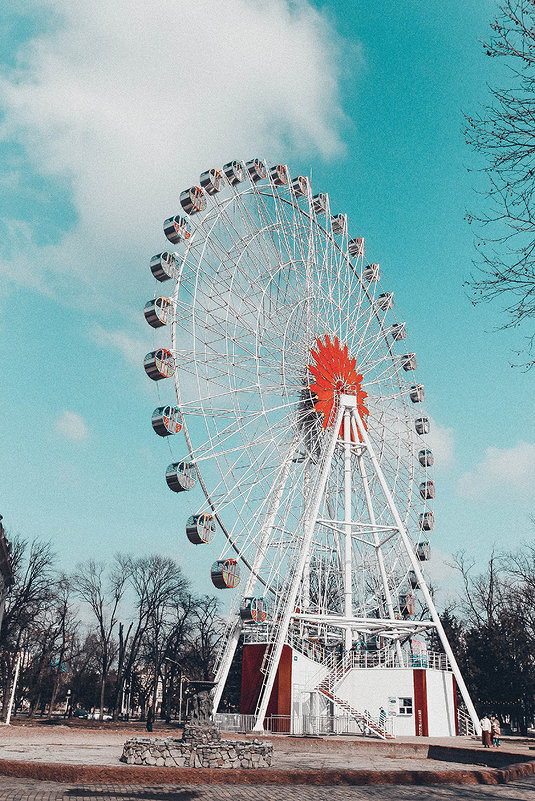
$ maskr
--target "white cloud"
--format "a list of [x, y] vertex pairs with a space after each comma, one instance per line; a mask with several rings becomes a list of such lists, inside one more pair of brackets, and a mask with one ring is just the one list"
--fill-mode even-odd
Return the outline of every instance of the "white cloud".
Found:
[[432, 450], [435, 458], [435, 463], [436, 467], [448, 466], [454, 462], [454, 452], [455, 438], [453, 428], [439, 425], [432, 419], [430, 419], [430, 433], [426, 437], [427, 443]]
[[117, 350], [128, 363], [140, 369], [141, 369], [144, 357], [149, 349], [149, 340], [143, 340], [135, 337], [122, 330], [107, 331], [99, 325], [95, 325], [91, 332], [91, 336], [94, 342], [100, 346]]
[[235, 158], [266, 156], [274, 161], [295, 154], [317, 153], [328, 159], [342, 150], [338, 129], [343, 118], [338, 95], [339, 41], [325, 16], [305, 0], [296, 3], [289, 0], [227, 0], [217, 3], [212, 0], [126, 0], [120, 4], [99, 0], [86, 4], [63, 0], [34, 0], [35, 8], [47, 7], [54, 14], [54, 24], [22, 47], [15, 70], [0, 78], [0, 104], [3, 109], [0, 138], [22, 144], [34, 169], [42, 175], [69, 181], [78, 223], [55, 244], [42, 244], [38, 229], [19, 239], [25, 251], [0, 261], [0, 270], [36, 287], [51, 286], [58, 296], [100, 304], [105, 293], [111, 305], [118, 299], [118, 289], [126, 299], [139, 295], [134, 276], [146, 277], [139, 264], [152, 255], [152, 249], [164, 244], [161, 223], [170, 213], [176, 213], [179, 190], [197, 181], [200, 171]]
[[88, 428], [82, 416], [76, 412], [64, 410], [56, 422], [55, 427], [56, 431], [72, 441], [77, 442], [82, 442], [86, 440], [88, 436]]
[[502, 491], [519, 496], [532, 496], [535, 479], [535, 445], [524, 441], [520, 441], [514, 447], [501, 449], [493, 446], [487, 447], [483, 458], [476, 466], [474, 471], [464, 473], [460, 478], [458, 484], [458, 492], [462, 497], [476, 499]]

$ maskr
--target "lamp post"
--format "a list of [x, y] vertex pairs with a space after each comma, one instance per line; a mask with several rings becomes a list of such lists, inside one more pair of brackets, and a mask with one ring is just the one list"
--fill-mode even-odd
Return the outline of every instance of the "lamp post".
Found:
[[190, 680], [183, 676], [183, 671], [181, 663], [175, 660], [168, 657], [164, 657], [164, 660], [176, 664], [179, 668], [180, 672], [179, 687], [179, 723], [182, 724], [182, 713], [183, 691], [183, 682], [187, 682]]
[[64, 715], [65, 719], [68, 715], [71, 702], [71, 690], [69, 687], [66, 692], [66, 701]]

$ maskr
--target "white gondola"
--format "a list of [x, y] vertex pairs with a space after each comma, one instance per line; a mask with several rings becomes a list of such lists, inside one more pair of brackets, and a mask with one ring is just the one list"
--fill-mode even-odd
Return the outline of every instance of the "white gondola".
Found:
[[245, 170], [243, 162], [235, 160], [224, 165], [223, 171], [229, 184], [233, 186], [243, 181], [245, 177]]
[[411, 385], [409, 392], [409, 396], [412, 403], [419, 403], [424, 401], [425, 397], [424, 385], [422, 384]]
[[206, 196], [202, 188], [197, 186], [193, 186], [181, 192], [180, 197], [180, 202], [185, 212], [191, 216], [196, 214], [205, 210], [207, 206], [207, 201]]
[[270, 176], [272, 181], [274, 185], [279, 187], [288, 185], [289, 179], [289, 175], [287, 167], [284, 165], [276, 165], [270, 168]]
[[331, 219], [332, 231], [336, 234], [342, 234], [346, 233], [348, 225], [347, 220], [347, 214], [338, 214], [332, 216]]
[[417, 365], [417, 361], [415, 353], [409, 353], [401, 356], [401, 363], [403, 370], [407, 372], [416, 370]]
[[294, 196], [297, 198], [305, 197], [308, 192], [308, 177], [300, 175], [293, 179], [291, 186]]
[[211, 578], [215, 587], [219, 589], [230, 589], [234, 588], [239, 584], [240, 578], [240, 567], [236, 560], [233, 559], [217, 560], [211, 567]]
[[192, 490], [196, 483], [196, 478], [194, 466], [191, 462], [183, 461], [172, 463], [167, 467], [165, 476], [167, 484], [172, 491], [177, 493]]
[[407, 576], [407, 579], [411, 589], [415, 589], [419, 588], [419, 581], [416, 573], [414, 570], [410, 570]]
[[428, 434], [430, 430], [430, 422], [428, 417], [423, 417], [415, 419], [415, 429], [417, 433], [421, 435]]
[[144, 307], [144, 315], [147, 322], [154, 328], [158, 328], [166, 325], [170, 323], [172, 319], [172, 303], [170, 299], [166, 297], [161, 296], [153, 299], [147, 302]]
[[217, 168], [213, 168], [206, 171], [201, 174], [200, 179], [201, 188], [209, 195], [213, 195], [221, 191], [225, 186], [225, 178], [223, 172]]
[[179, 409], [175, 406], [168, 405], [156, 408], [152, 415], [152, 426], [155, 432], [161, 437], [165, 437], [179, 433], [182, 429], [182, 418]]
[[373, 263], [365, 266], [362, 273], [364, 280], [370, 282], [376, 282], [380, 280], [380, 265], [377, 263]]
[[208, 513], [194, 514], [188, 518], [186, 525], [186, 533], [189, 540], [194, 544], [208, 544], [212, 542], [216, 534], [216, 523], [214, 517]]
[[419, 515], [420, 529], [424, 531], [432, 531], [435, 525], [434, 514], [432, 511], [425, 511]]
[[420, 483], [419, 488], [420, 496], [425, 500], [431, 499], [435, 498], [436, 493], [435, 484], [433, 480], [428, 480]]
[[391, 310], [394, 306], [394, 292], [387, 292], [379, 295], [376, 299], [376, 306], [380, 309], [384, 311]]
[[252, 159], [246, 163], [246, 168], [249, 175], [251, 181], [255, 183], [262, 179], [266, 178], [267, 174], [267, 170], [265, 165], [263, 161], [259, 159]]
[[364, 256], [365, 252], [365, 241], [363, 237], [356, 237], [348, 241], [348, 251], [351, 257], [357, 257]]
[[174, 244], [176, 244], [182, 241], [187, 241], [191, 236], [191, 225], [187, 219], [179, 215], [176, 215], [165, 220], [163, 224], [164, 233], [167, 239]]
[[400, 341], [405, 340], [407, 335], [406, 330], [406, 322], [396, 323], [391, 326], [391, 330], [392, 338], [396, 341]]
[[431, 552], [430, 543], [426, 540], [419, 543], [416, 547], [415, 553], [419, 561], [428, 561], [431, 556]]
[[267, 605], [265, 599], [261, 597], [248, 597], [243, 599], [240, 611], [240, 616], [243, 621], [247, 623], [254, 623], [260, 625], [266, 621], [268, 614]]
[[178, 259], [176, 253], [163, 252], [152, 257], [150, 263], [150, 268], [153, 275], [158, 281], [163, 282], [172, 279], [176, 279], [178, 276]]
[[313, 211], [317, 214], [321, 214], [326, 212], [327, 204], [327, 195], [324, 193], [318, 193], [312, 197], [312, 207]]
[[152, 380], [156, 381], [168, 378], [174, 375], [176, 367], [174, 358], [170, 351], [161, 348], [146, 354], [144, 361], [144, 368], [147, 374]]
[[418, 459], [422, 467], [428, 467], [434, 465], [434, 457], [432, 451], [429, 449], [421, 449], [418, 454]]

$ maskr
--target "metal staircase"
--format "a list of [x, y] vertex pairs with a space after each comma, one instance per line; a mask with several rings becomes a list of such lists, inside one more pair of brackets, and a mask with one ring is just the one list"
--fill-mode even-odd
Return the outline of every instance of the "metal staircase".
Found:
[[476, 737], [477, 733], [471, 718], [465, 709], [459, 706], [457, 710], [458, 732], [460, 736], [465, 736]]
[[314, 689], [321, 693], [355, 719], [363, 734], [372, 734], [383, 740], [394, 739], [393, 735], [387, 731], [385, 725], [379, 720], [372, 717], [367, 710], [362, 712], [354, 708], [347, 702], [335, 694], [335, 690], [336, 686], [341, 680], [352, 668], [352, 661], [347, 655], [342, 659], [332, 667], [332, 668], [319, 683]]

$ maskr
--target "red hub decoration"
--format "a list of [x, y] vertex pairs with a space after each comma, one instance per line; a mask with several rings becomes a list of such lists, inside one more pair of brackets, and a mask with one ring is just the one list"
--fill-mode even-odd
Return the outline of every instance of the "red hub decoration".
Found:
[[[310, 386], [310, 390], [315, 396], [314, 404], [317, 412], [323, 415], [323, 429], [332, 426], [337, 412], [341, 393], [357, 397], [357, 409], [367, 431], [366, 419], [369, 412], [364, 404], [367, 393], [362, 390], [363, 375], [356, 372], [356, 359], [349, 357], [347, 345], [341, 346], [336, 336], [332, 342], [326, 333], [324, 342], [316, 338], [316, 349], [311, 349], [312, 359], [309, 369], [314, 381]], [[338, 435], [343, 439], [343, 422]], [[355, 442], [353, 431], [350, 438]], [[359, 441], [363, 440], [359, 431]]]

